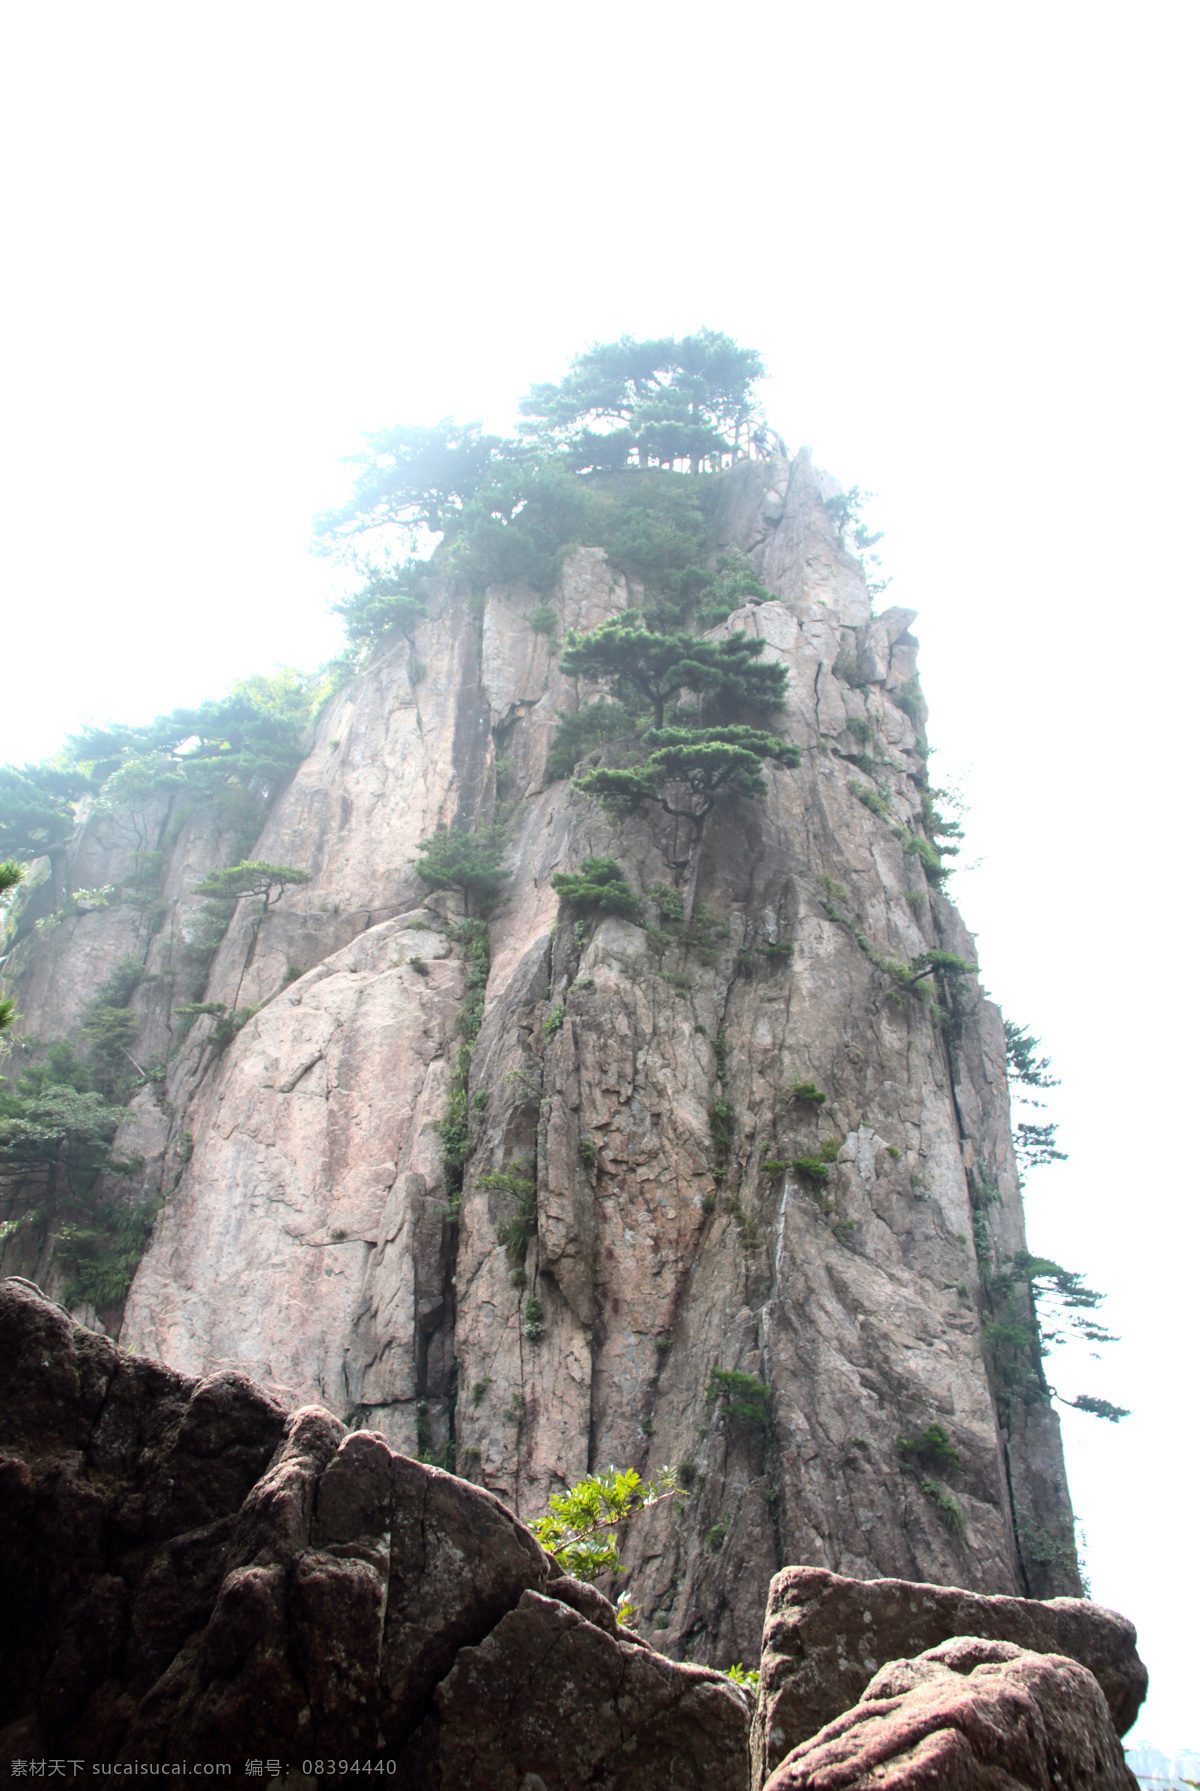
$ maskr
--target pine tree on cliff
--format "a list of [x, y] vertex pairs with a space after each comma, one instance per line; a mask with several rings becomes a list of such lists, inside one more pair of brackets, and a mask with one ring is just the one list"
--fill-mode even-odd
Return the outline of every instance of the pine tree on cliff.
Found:
[[576, 358], [562, 381], [535, 385], [520, 406], [524, 430], [540, 444], [563, 448], [575, 469], [621, 470], [634, 454], [638, 465], [671, 466], [683, 460], [693, 473], [748, 444], [758, 415], [751, 388], [765, 371], [759, 354], [740, 347], [725, 333], [705, 329], [691, 336], [637, 341], [628, 336], [591, 347]]
[[786, 669], [779, 663], [759, 663], [766, 644], [741, 632], [714, 643], [683, 632], [655, 633], [646, 629], [640, 620], [620, 615], [585, 635], [570, 635], [559, 660], [560, 669], [568, 676], [614, 681], [621, 695], [637, 694], [652, 706], [655, 729], [663, 729], [666, 703], [684, 691], [766, 710], [782, 707], [788, 683]]
[[443, 827], [417, 846], [416, 868], [421, 878], [434, 889], [457, 889], [463, 896], [466, 915], [470, 917], [473, 896], [480, 913], [485, 913], [498, 894], [501, 882], [507, 874], [501, 868], [503, 848], [503, 828], [493, 826], [471, 832], [461, 831], [449, 832]]
[[278, 903], [286, 886], [306, 884], [312, 880], [312, 873], [297, 867], [261, 861], [243, 861], [225, 869], [215, 871], [195, 886], [195, 893], [233, 901], [244, 895], [262, 896], [264, 910]]

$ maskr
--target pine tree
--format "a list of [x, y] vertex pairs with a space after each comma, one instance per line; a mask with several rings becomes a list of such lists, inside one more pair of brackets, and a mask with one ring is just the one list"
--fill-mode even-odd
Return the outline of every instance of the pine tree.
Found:
[[759, 663], [766, 643], [740, 632], [718, 642], [701, 639], [683, 632], [654, 633], [638, 619], [619, 615], [585, 635], [571, 634], [559, 660], [560, 667], [568, 676], [614, 681], [622, 697], [639, 696], [652, 707], [655, 729], [663, 729], [666, 704], [686, 690], [715, 701], [736, 702], [771, 711], [783, 705], [787, 684], [787, 670], [779, 663]]

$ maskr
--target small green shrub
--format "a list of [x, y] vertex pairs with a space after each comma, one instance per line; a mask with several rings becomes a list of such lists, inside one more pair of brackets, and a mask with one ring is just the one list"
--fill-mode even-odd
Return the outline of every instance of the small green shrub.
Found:
[[594, 1167], [597, 1160], [597, 1151], [594, 1141], [589, 1137], [580, 1137], [578, 1145], [578, 1152], [580, 1159], [586, 1167], [590, 1168]]
[[951, 1535], [958, 1539], [964, 1533], [964, 1515], [961, 1507], [948, 1491], [935, 1480], [928, 1478], [923, 1478], [920, 1483], [921, 1489], [934, 1505], [939, 1518]]
[[548, 605], [543, 604], [537, 607], [528, 618], [530, 628], [536, 633], [548, 636], [553, 636], [557, 630], [558, 618], [555, 611]]
[[546, 777], [553, 781], [571, 776], [579, 760], [603, 741], [617, 739], [632, 733], [635, 726], [633, 717], [623, 704], [601, 698], [586, 706], [573, 716], [566, 716], [559, 710], [559, 726], [552, 741], [546, 764]]
[[588, 1476], [576, 1486], [551, 1498], [547, 1512], [531, 1521], [530, 1528], [567, 1574], [591, 1583], [604, 1574], [622, 1571], [614, 1533], [634, 1512], [684, 1494], [674, 1468], [662, 1467], [657, 1478], [645, 1482], [637, 1471], [614, 1469]]
[[897, 1436], [896, 1451], [906, 1463], [933, 1472], [944, 1473], [958, 1466], [961, 1459], [942, 1423], [934, 1421], [913, 1437]]
[[543, 1337], [545, 1330], [544, 1312], [540, 1302], [534, 1297], [530, 1297], [524, 1302], [522, 1329], [523, 1337], [532, 1342], [537, 1342]]
[[492, 1383], [490, 1377], [484, 1377], [474, 1383], [471, 1390], [472, 1403], [477, 1406], [482, 1403]]
[[770, 964], [781, 963], [790, 960], [793, 955], [794, 947], [791, 941], [780, 941], [773, 944], [769, 943], [755, 948], [755, 955], [764, 959]]
[[706, 1216], [711, 1216], [716, 1208], [716, 1195], [711, 1192], [707, 1192], [702, 1196], [701, 1203], [701, 1207], [702, 1213]]
[[810, 1081], [795, 1080], [788, 1084], [784, 1092], [787, 1098], [804, 1105], [819, 1106], [826, 1102], [828, 1096]]
[[661, 1359], [665, 1358], [670, 1352], [672, 1345], [672, 1338], [667, 1335], [659, 1335], [654, 1340], [654, 1348], [657, 1356]]
[[787, 1167], [786, 1161], [770, 1157], [762, 1157], [759, 1164], [760, 1172], [768, 1176], [773, 1176], [783, 1172]]
[[862, 805], [879, 818], [886, 820], [891, 820], [891, 805], [887, 798], [876, 788], [866, 786], [852, 779], [849, 788]]
[[842, 1139], [834, 1137], [823, 1140], [819, 1147], [818, 1155], [820, 1160], [826, 1163], [836, 1162], [843, 1142]]
[[679, 1464], [677, 1471], [677, 1476], [680, 1486], [686, 1491], [690, 1491], [696, 1484], [699, 1478], [699, 1471], [696, 1464], [688, 1459]]
[[498, 1224], [496, 1234], [499, 1243], [509, 1251], [512, 1256], [519, 1259], [537, 1230], [537, 1193], [536, 1182], [520, 1172], [518, 1167], [510, 1166], [500, 1171], [478, 1177], [478, 1185], [489, 1190], [498, 1190], [510, 1196], [513, 1202], [513, 1209]]
[[829, 1179], [829, 1165], [818, 1157], [803, 1155], [792, 1160], [791, 1166], [797, 1174], [815, 1184], [822, 1185]]
[[709, 1126], [714, 1155], [714, 1173], [718, 1181], [723, 1179], [727, 1170], [735, 1134], [735, 1113], [731, 1105], [723, 1099], [717, 1099], [709, 1110]]
[[760, 1680], [760, 1669], [746, 1669], [741, 1662], [736, 1662], [726, 1670], [724, 1675], [735, 1685], [757, 1694]]
[[258, 1003], [236, 1009], [220, 1018], [212, 1031], [209, 1041], [216, 1051], [224, 1051], [242, 1029], [259, 1011]]
[[873, 731], [869, 722], [862, 717], [849, 717], [846, 724], [847, 731], [862, 744], [871, 741]]
[[585, 913], [612, 914], [631, 919], [638, 917], [641, 906], [617, 860], [595, 856], [584, 858], [579, 871], [574, 873], [557, 873], [551, 879], [551, 884], [563, 900]]
[[558, 1003], [550, 1010], [544, 1024], [543, 1030], [547, 1041], [556, 1036], [563, 1026], [566, 1011], [564, 1004]]
[[307, 973], [301, 967], [293, 965], [288, 965], [283, 980], [283, 986], [286, 987], [298, 980]]
[[728, 1416], [765, 1428], [770, 1423], [770, 1386], [754, 1376], [737, 1370], [724, 1370], [714, 1366], [711, 1370], [706, 1395], [706, 1402], [719, 1404], [719, 1416]]
[[711, 1527], [707, 1533], [705, 1540], [706, 1550], [711, 1554], [719, 1553], [723, 1546], [730, 1527], [730, 1519], [727, 1515], [723, 1515]]

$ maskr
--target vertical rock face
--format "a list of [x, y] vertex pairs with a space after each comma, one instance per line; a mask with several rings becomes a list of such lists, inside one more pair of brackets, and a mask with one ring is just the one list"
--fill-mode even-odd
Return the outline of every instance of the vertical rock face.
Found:
[[[838, 547], [819, 478], [806, 459], [740, 464], [722, 482], [714, 544], [748, 551], [773, 598], [737, 610], [722, 627], [756, 635], [791, 677], [777, 729], [802, 750], [798, 768], [767, 767], [767, 800], [718, 807], [692, 869], [690, 930], [654, 902], [678, 852], [668, 824], [614, 819], [545, 767], [557, 711], [572, 712], [596, 692], [565, 678], [530, 618], [543, 596], [494, 587], [479, 610], [449, 581], [436, 586], [413, 640], [388, 647], [326, 707], [309, 758], [274, 804], [253, 855], [312, 871], [269, 915], [243, 902], [212, 967], [207, 998], [259, 1009], [221, 1054], [197, 1021], [158, 1091], [134, 1102], [144, 1185], [166, 1201], [126, 1306], [122, 1341], [190, 1374], [243, 1369], [292, 1402], [317, 1400], [410, 1452], [433, 1452], [528, 1516], [593, 1467], [681, 1465], [689, 1493], [682, 1515], [660, 1506], [633, 1521], [624, 1551], [640, 1625], [667, 1652], [717, 1664], [756, 1658], [770, 1577], [786, 1562], [1039, 1597], [1079, 1591], [1058, 1429], [1049, 1404], [995, 1397], [986, 1356], [971, 1181], [995, 1191], [988, 1222], [1002, 1254], [1024, 1247], [999, 1016], [969, 976], [945, 991], [950, 1017], [902, 994], [887, 967], [937, 949], [974, 959], [972, 942], [912, 848], [922, 828], [912, 612], [872, 615], [860, 567]], [[437, 1131], [455, 1064], [466, 967], [453, 899], [423, 898], [412, 852], [439, 822], [489, 823], [499, 805], [512, 824], [505, 892], [490, 921], [490, 977], [467, 1090], [473, 1142], [459, 1208], [444, 1192]], [[592, 853], [618, 858], [656, 925], [561, 915], [550, 877]], [[561, 633], [637, 605], [641, 594], [586, 545], [570, 553], [552, 600]], [[82, 916], [54, 954], [32, 953], [25, 1014], [62, 1007], [107, 916]], [[907, 1467], [896, 1441], [940, 1423], [959, 1458], [940, 1486]], [[522, 1247], [511, 1226], [514, 1179], [536, 1186], [536, 1224]], [[732, 1397], [713, 1369], [761, 1382], [770, 1392]], [[167, 871], [182, 901], [182, 833]]]

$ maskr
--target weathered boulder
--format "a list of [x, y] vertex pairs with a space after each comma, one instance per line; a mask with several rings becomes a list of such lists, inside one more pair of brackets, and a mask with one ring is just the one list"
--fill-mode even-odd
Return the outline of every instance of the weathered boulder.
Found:
[[1094, 1676], [1070, 1658], [1025, 1651], [1010, 1643], [961, 1637], [908, 1660], [892, 1662], [871, 1680], [860, 1703], [792, 1751], [768, 1782], [768, 1791], [853, 1791], [911, 1791], [934, 1785], [943, 1791], [1132, 1791], [1137, 1782], [1128, 1768], [1105, 1698]]
[[638, 1791], [659, 1786], [677, 1791], [736, 1791], [746, 1780], [746, 1711], [739, 1694], [723, 1676], [709, 1669], [675, 1664], [641, 1644], [615, 1638], [556, 1598], [528, 1590], [479, 1647], [464, 1649], [434, 1695], [434, 1709], [398, 1761], [404, 1782], [438, 1791], [532, 1791], [539, 1783], [558, 1791]]
[[1136, 1629], [1125, 1617], [1084, 1600], [1063, 1597], [1044, 1601], [977, 1594], [954, 1588], [889, 1579], [856, 1581], [816, 1567], [791, 1566], [774, 1577], [764, 1625], [759, 1696], [752, 1729], [752, 1786], [758, 1791], [788, 1753], [851, 1708], [886, 1661], [898, 1661], [958, 1637], [992, 1638], [1041, 1655], [1064, 1656], [1081, 1664], [1094, 1676], [1104, 1694], [1117, 1733], [1128, 1731], [1146, 1694], [1147, 1672], [1136, 1651]]
[[117, 1763], [327, 1754], [403, 1764], [406, 1787], [518, 1785], [539, 1769], [558, 1787], [676, 1786], [739, 1791], [746, 1781], [749, 1716], [742, 1698], [719, 1673], [677, 1665], [618, 1628], [612, 1605], [594, 1588], [564, 1577], [530, 1532], [488, 1491], [393, 1452], [379, 1433], [352, 1431], [315, 1406], [291, 1414], [239, 1375], [191, 1382], [82, 1329], [27, 1282], [0, 1282], [0, 1523], [5, 1540], [0, 1598], [0, 1743], [17, 1753], [67, 1752]]

